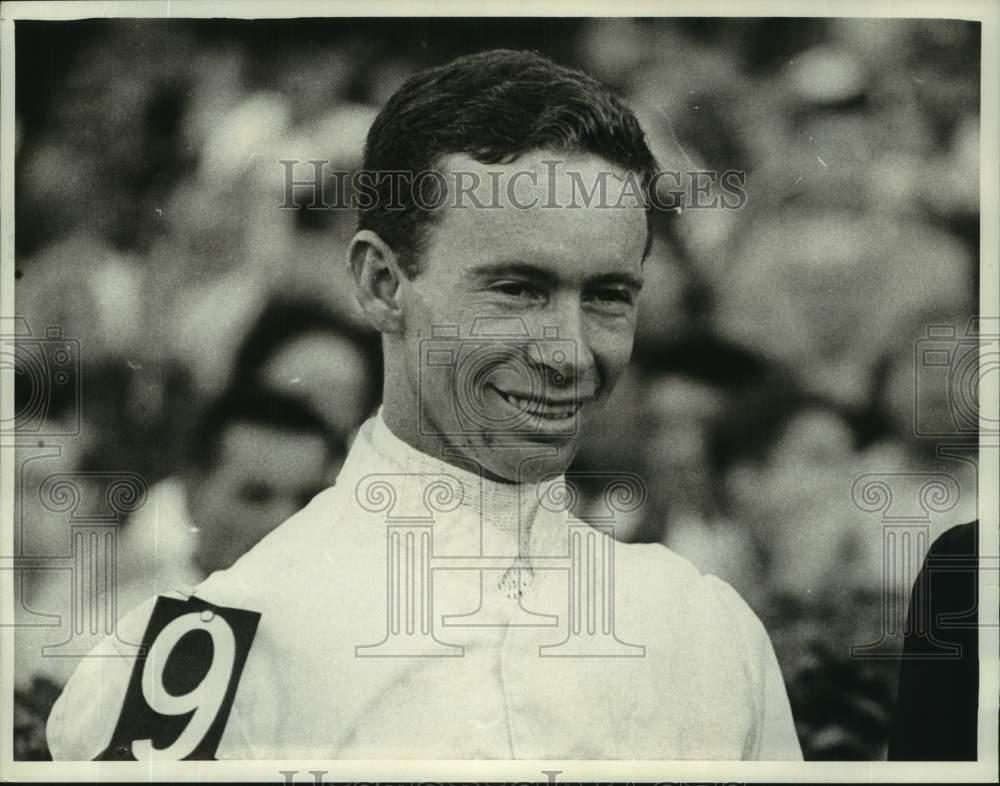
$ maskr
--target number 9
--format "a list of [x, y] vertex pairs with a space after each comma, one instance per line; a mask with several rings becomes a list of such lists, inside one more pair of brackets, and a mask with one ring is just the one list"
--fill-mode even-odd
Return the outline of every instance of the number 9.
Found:
[[[233, 670], [235, 659], [235, 638], [229, 625], [217, 615], [208, 620], [203, 619], [200, 612], [192, 612], [181, 616], [166, 625], [154, 642], [147, 656], [142, 677], [142, 693], [149, 707], [161, 715], [176, 716], [195, 711], [193, 716], [176, 741], [163, 749], [154, 748], [150, 739], [137, 740], [132, 743], [132, 752], [137, 760], [181, 760], [191, 754], [203, 739], [222, 706]], [[184, 635], [195, 630], [203, 630], [210, 634], [213, 645], [212, 661], [208, 671], [197, 687], [188, 693], [180, 696], [170, 695], [163, 683], [164, 670], [170, 653]]]

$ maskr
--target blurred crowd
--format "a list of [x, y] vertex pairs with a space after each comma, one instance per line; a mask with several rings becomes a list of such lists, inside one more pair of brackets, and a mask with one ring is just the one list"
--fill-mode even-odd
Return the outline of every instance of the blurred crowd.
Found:
[[[118, 612], [174, 584], [189, 584], [230, 563], [334, 476], [355, 430], [380, 400], [379, 342], [361, 323], [343, 259], [357, 217], [348, 210], [287, 209], [284, 160], [324, 160], [341, 171], [359, 167], [365, 133], [379, 107], [410, 72], [487, 47], [532, 48], [585, 70], [614, 87], [637, 110], [663, 168], [679, 171], [744, 171], [747, 200], [738, 210], [689, 208], [657, 217], [632, 366], [576, 461], [582, 477], [627, 472], [643, 479], [646, 503], [618, 519], [617, 538], [662, 542], [735, 585], [764, 620], [779, 653], [806, 758], [880, 759], [895, 693], [895, 666], [885, 655], [892, 654], [913, 571], [886, 571], [885, 510], [858, 497], [854, 483], [865, 475], [887, 476], [890, 500], [924, 511], [929, 534], [906, 557], [918, 565], [930, 537], [976, 515], [976, 455], [955, 439], [969, 433], [954, 375], [920, 366], [916, 350], [931, 324], [954, 329], [942, 347], [960, 360], [978, 299], [979, 31], [975, 24], [937, 20], [446, 20], [128, 21], [17, 24], [16, 308], [37, 340], [53, 325], [78, 345], [79, 364], [60, 395], [47, 393], [46, 427], [18, 449], [18, 554], [67, 554], [67, 523], [41, 501], [43, 483], [54, 473], [76, 473], [79, 485], [98, 484], [101, 473], [132, 472], [146, 480], [145, 503], [120, 525]], [[37, 626], [18, 638], [18, 756], [45, 757], [38, 724], [75, 661], [38, 654], [59, 632]], [[20, 605], [35, 616], [64, 614], [68, 588], [41, 570], [22, 572]], [[921, 508], [923, 487], [931, 474], [953, 479], [949, 498]], [[584, 494], [578, 511], [585, 519], [606, 501]], [[30, 375], [19, 376], [19, 405], [35, 396]]]

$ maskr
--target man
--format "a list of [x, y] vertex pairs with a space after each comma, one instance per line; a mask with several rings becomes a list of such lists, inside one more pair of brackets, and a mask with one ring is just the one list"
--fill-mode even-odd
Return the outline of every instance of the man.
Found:
[[[184, 471], [153, 486], [145, 503], [118, 531], [114, 585], [93, 587], [94, 597], [85, 599], [93, 604], [116, 609], [120, 617], [153, 595], [183, 586], [194, 586], [213, 571], [224, 569], [302, 507], [324, 486], [332, 466], [343, 461], [343, 443], [330, 436], [324, 422], [308, 406], [287, 395], [263, 389], [232, 388], [211, 402], [196, 422]], [[69, 657], [47, 657], [43, 650], [66, 641], [66, 626], [19, 628], [15, 653], [19, 686], [27, 686], [34, 677], [44, 677], [60, 687], [69, 679], [78, 661]], [[53, 579], [40, 586], [29, 600], [27, 607], [71, 620], [71, 599], [69, 579], [51, 572]], [[98, 645], [104, 630], [84, 631]], [[85, 651], [83, 642], [76, 641], [78, 651]], [[64, 521], [60, 531], [67, 535]]]
[[[646, 203], [633, 184], [651, 182], [656, 164], [634, 115], [594, 80], [529, 53], [495, 51], [462, 58], [413, 77], [388, 101], [369, 131], [364, 168], [371, 173], [432, 173], [393, 191], [394, 179], [375, 177], [377, 198], [365, 201], [349, 257], [361, 307], [382, 336], [385, 366], [384, 407], [359, 432], [335, 485], [227, 570], [210, 577], [194, 594], [145, 603], [77, 676], [52, 713], [48, 731], [55, 758], [559, 758], [800, 758], [779, 668], [763, 626], [733, 590], [658, 545], [625, 546], [570, 516], [564, 504], [569, 488], [560, 477], [574, 456], [578, 435], [606, 399], [629, 358], [648, 236]], [[141, 640], [152, 648], [145, 662], [127, 656], [120, 642]], [[213, 641], [214, 661], [191, 643], [195, 632]], [[170, 684], [168, 658], [190, 668], [186, 680], [178, 667]]]
[[888, 751], [888, 760], [955, 761], [975, 761], [978, 755], [979, 674], [978, 589], [979, 521], [975, 520], [949, 529], [936, 539], [929, 550], [910, 596], [900, 668], [897, 705], [893, 716]]
[[[153, 486], [144, 504], [118, 532], [114, 585], [90, 585], [95, 595], [81, 600], [125, 614], [153, 595], [182, 586], [194, 586], [214, 570], [226, 568], [264, 536], [305, 505], [323, 487], [332, 467], [340, 465], [344, 454], [343, 442], [331, 436], [323, 420], [299, 399], [273, 391], [247, 387], [230, 389], [211, 402], [196, 422], [184, 471]], [[52, 704], [80, 661], [77, 657], [49, 657], [44, 650], [66, 643], [67, 626], [51, 627], [23, 626], [15, 638], [16, 701], [15, 744], [17, 758], [47, 758], [44, 729]], [[26, 607], [71, 621], [73, 599], [68, 578], [49, 571], [50, 579], [35, 589]], [[74, 643], [80, 648], [100, 643], [104, 625], [99, 625]]]
[[184, 470], [152, 487], [149, 499], [124, 530], [119, 547], [117, 602], [120, 614], [128, 611], [152, 595], [186, 585], [193, 586], [213, 571], [227, 568], [268, 533], [307, 504], [325, 486], [329, 471], [342, 462], [345, 451], [342, 441], [310, 406], [285, 393], [248, 384], [228, 388], [205, 408], [194, 427]]

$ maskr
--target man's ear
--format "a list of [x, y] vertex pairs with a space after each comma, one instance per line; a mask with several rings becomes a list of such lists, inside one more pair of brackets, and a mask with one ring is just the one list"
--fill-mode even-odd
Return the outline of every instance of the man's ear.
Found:
[[401, 299], [404, 276], [400, 268], [395, 253], [377, 234], [369, 230], [360, 230], [353, 238], [348, 250], [348, 261], [355, 283], [355, 295], [370, 324], [383, 333], [400, 333], [403, 329], [403, 313]]

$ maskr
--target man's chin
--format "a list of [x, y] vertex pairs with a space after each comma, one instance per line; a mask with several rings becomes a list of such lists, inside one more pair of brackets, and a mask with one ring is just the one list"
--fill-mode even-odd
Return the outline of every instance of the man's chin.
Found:
[[529, 483], [533, 484], [564, 473], [570, 465], [576, 452], [576, 441], [527, 440], [522, 438], [507, 445], [495, 444], [481, 451], [478, 457], [488, 477], [501, 482], [514, 483]]

